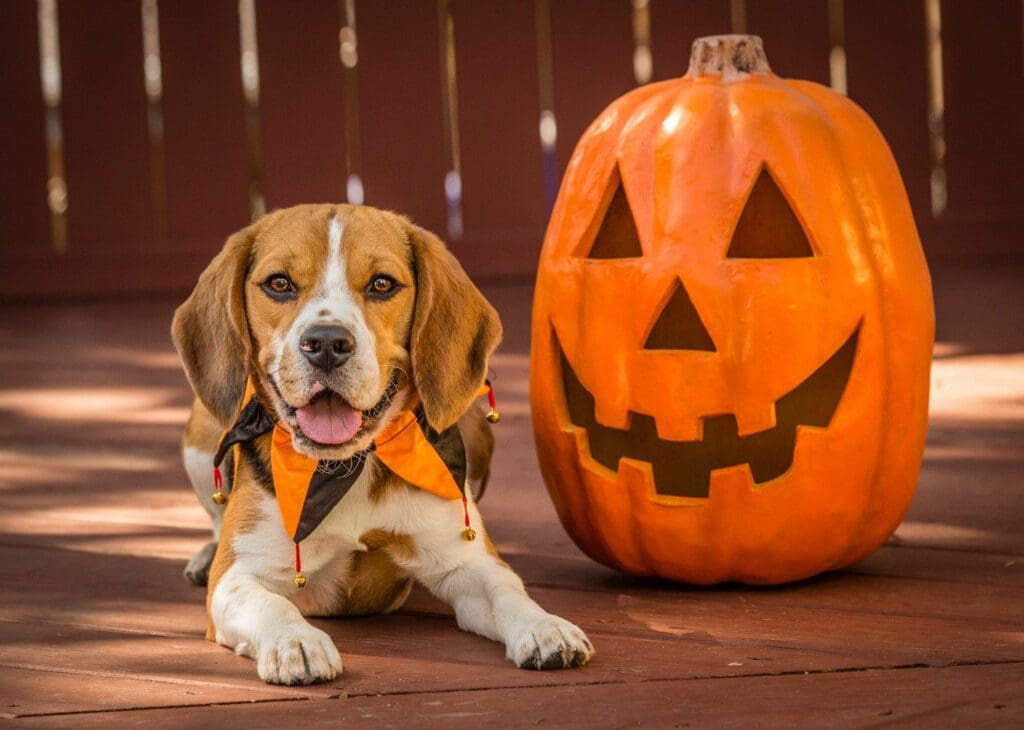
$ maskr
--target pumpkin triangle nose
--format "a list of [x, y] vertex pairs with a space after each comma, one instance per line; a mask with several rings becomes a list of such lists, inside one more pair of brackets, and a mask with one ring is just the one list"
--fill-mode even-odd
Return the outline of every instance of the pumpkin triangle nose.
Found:
[[671, 294], [661, 311], [646, 341], [645, 348], [652, 350], [690, 350], [715, 352], [716, 348], [682, 282], [677, 279]]
[[805, 231], [771, 174], [766, 169], [762, 168], [749, 194], [730, 243], [727, 258], [791, 258], [812, 257], [814, 254]]
[[585, 256], [592, 259], [638, 258], [643, 256], [642, 250], [635, 222], [621, 181], [617, 181], [616, 190], [608, 207], [590, 250]]

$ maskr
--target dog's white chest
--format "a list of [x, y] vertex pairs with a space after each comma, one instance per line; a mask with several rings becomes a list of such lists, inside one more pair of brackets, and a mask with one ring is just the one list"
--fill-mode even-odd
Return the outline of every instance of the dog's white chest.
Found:
[[[326, 566], [361, 549], [359, 536], [371, 528], [372, 508], [367, 497], [364, 480], [360, 479], [345, 496], [325, 517], [315, 530], [300, 543], [302, 570], [307, 576], [318, 573]], [[237, 563], [253, 568], [273, 581], [290, 581], [295, 573], [296, 547], [286, 529], [274, 495], [266, 494], [258, 498], [256, 519], [249, 529], [234, 536], [233, 547]]]
[[[368, 473], [362, 476], [314, 530], [300, 544], [303, 573], [310, 577], [329, 567], [334, 580], [344, 579], [344, 568], [338, 564], [350, 562], [353, 553], [364, 552], [369, 548], [362, 540], [370, 531], [381, 530], [398, 535], [421, 534], [425, 531], [443, 530], [457, 536], [461, 529], [461, 505], [457, 501], [444, 499], [415, 488], [399, 490], [378, 501], [370, 496], [372, 475]], [[258, 498], [256, 519], [247, 530], [237, 533], [232, 542], [236, 563], [240, 563], [275, 581], [291, 582], [295, 572], [295, 546], [284, 525], [280, 511], [273, 495], [265, 494]]]

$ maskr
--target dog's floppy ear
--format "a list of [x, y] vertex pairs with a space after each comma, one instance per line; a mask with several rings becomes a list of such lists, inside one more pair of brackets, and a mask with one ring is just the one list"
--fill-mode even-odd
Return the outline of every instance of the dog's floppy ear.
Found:
[[426, 417], [431, 426], [440, 431], [452, 425], [470, 406], [486, 376], [489, 357], [501, 340], [502, 328], [497, 313], [473, 284], [459, 263], [436, 236], [406, 221], [407, 234], [411, 245], [416, 275], [416, 302], [411, 337], [411, 357], [414, 383], [423, 405]]
[[172, 337], [190, 383], [203, 405], [227, 426], [235, 418], [243, 396], [247, 376], [251, 345], [245, 312], [244, 287], [249, 262], [255, 227], [251, 226], [229, 237], [221, 252], [216, 256], [201, 275], [195, 288], [187, 300], [176, 310], [172, 326]]

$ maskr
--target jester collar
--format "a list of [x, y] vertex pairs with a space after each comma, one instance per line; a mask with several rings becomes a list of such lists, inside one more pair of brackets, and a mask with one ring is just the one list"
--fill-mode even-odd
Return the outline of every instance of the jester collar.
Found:
[[[343, 461], [316, 460], [294, 450], [291, 431], [271, 417], [260, 402], [250, 380], [243, 400], [244, 405], [236, 422], [221, 438], [215, 457], [215, 501], [220, 504], [227, 500], [221, 491], [222, 482], [219, 467], [229, 448], [271, 432], [271, 471], [274, 490], [286, 531], [296, 544], [296, 586], [305, 585], [298, 544], [313, 532], [358, 480], [371, 454], [387, 469], [406, 482], [445, 499], [463, 500], [465, 528], [462, 533], [465, 540], [475, 539], [475, 533], [470, 527], [465, 495], [466, 461], [465, 447], [456, 424], [440, 432], [429, 426], [421, 405], [403, 412], [383, 429], [369, 448]], [[489, 393], [486, 386], [480, 394]]]

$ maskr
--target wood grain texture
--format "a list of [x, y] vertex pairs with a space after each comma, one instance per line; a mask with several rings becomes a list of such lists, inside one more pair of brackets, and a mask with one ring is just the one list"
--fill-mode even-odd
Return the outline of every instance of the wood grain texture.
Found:
[[[146, 727], [220, 728], [235, 722], [250, 728], [274, 728], [308, 722], [331, 726], [388, 728], [421, 727], [506, 727], [569, 726], [582, 728], [631, 727], [744, 728], [755, 727], [946, 727], [1009, 728], [1024, 721], [1024, 666], [999, 664], [932, 669], [908, 668], [835, 674], [810, 674], [618, 684], [584, 684], [567, 687], [535, 687], [512, 692], [498, 688], [476, 692], [448, 692], [396, 698], [350, 696], [333, 701], [271, 702], [248, 706], [202, 707], [156, 710], [145, 713]], [[75, 716], [76, 727], [107, 727], [125, 719], [122, 714], [95, 714]], [[57, 727], [68, 719], [39, 717], [12, 723], [15, 727]]]

